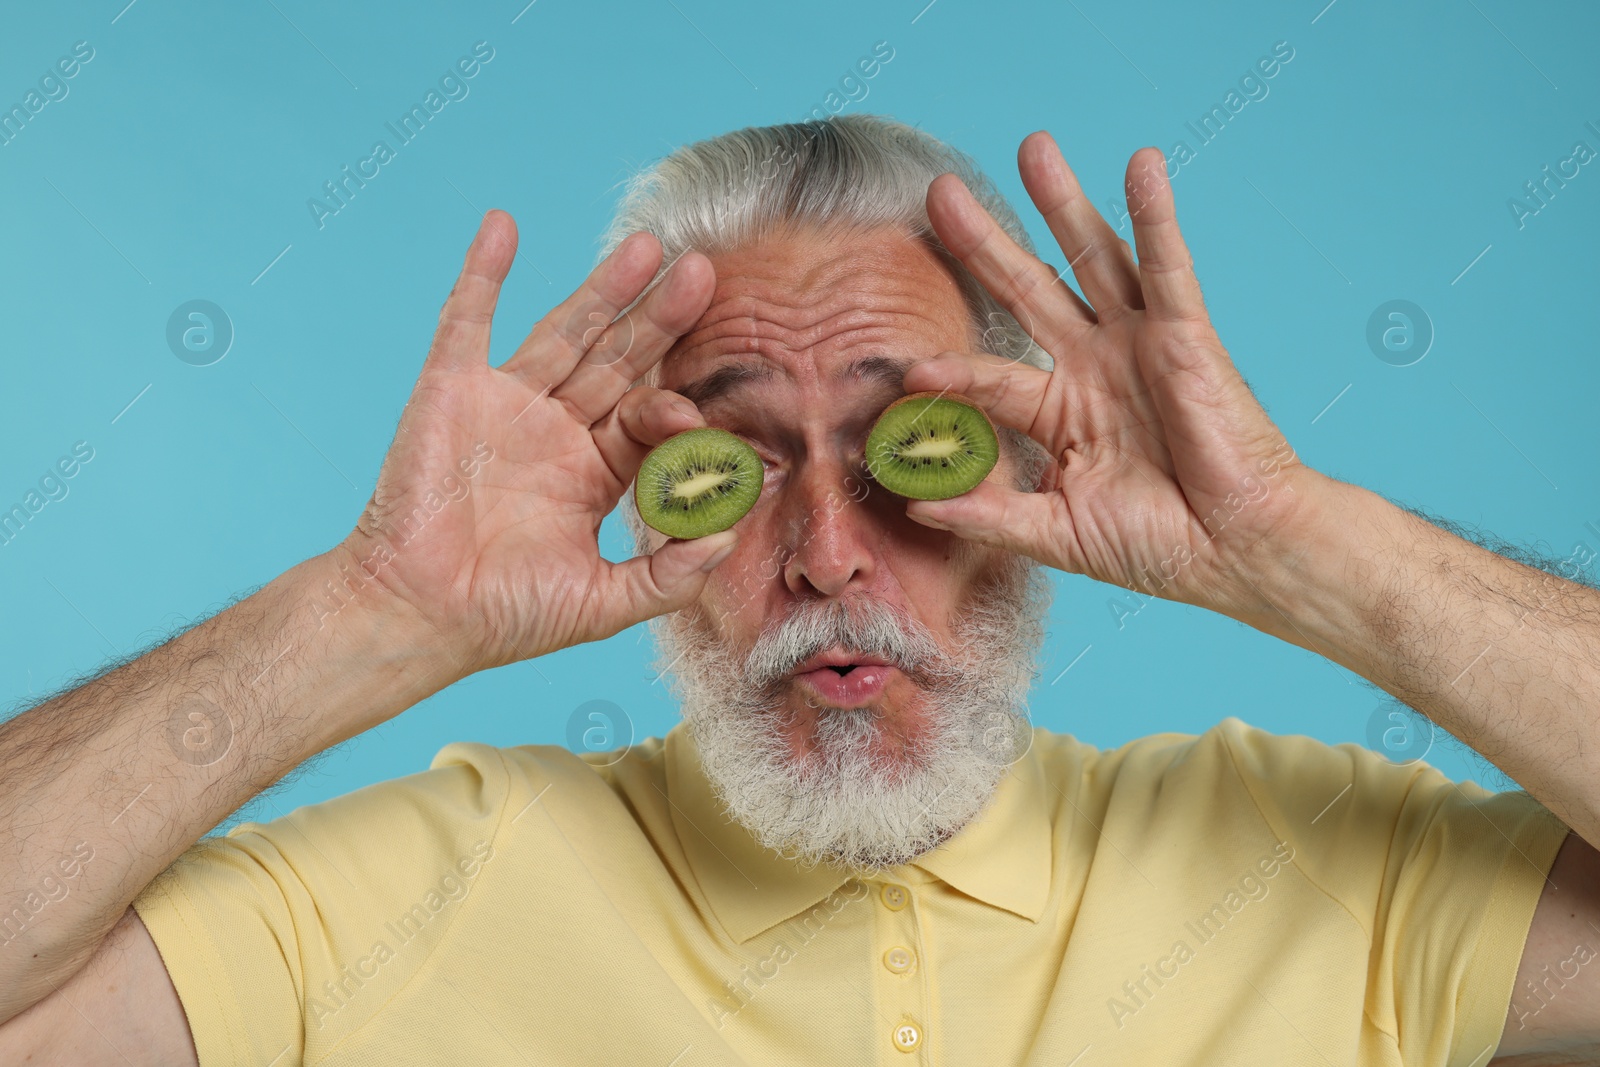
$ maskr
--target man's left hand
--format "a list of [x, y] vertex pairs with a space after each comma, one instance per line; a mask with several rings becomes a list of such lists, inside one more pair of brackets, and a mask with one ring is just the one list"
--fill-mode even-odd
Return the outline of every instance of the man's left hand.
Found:
[[927, 199], [931, 222], [943, 242], [1055, 360], [1052, 372], [988, 353], [942, 355], [907, 371], [906, 390], [950, 390], [980, 403], [995, 420], [1032, 436], [1056, 459], [1038, 493], [1018, 492], [991, 479], [958, 499], [910, 502], [908, 516], [976, 541], [1022, 553], [1056, 568], [1248, 619], [1267, 609], [1255, 576], [1265, 549], [1293, 550], [1296, 528], [1316, 521], [1321, 496], [1338, 483], [1304, 467], [1240, 375], [1211, 325], [1176, 217], [1164, 159], [1156, 148], [1140, 149], [1127, 167], [1127, 196], [1138, 258], [1094, 208], [1047, 132], [1026, 137], [1019, 150], [1020, 176], [1083, 288], [1082, 299], [1047, 265], [1016, 244], [952, 174], [933, 181]]

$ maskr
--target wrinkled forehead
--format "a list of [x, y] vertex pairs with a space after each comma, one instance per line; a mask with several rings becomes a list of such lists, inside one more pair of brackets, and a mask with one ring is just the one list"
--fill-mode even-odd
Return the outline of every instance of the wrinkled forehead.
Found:
[[932, 248], [912, 235], [888, 227], [865, 232], [784, 233], [754, 244], [710, 256], [717, 275], [711, 303], [695, 325], [672, 345], [654, 376], [659, 387], [681, 391], [693, 384], [706, 384], [719, 394], [737, 386], [786, 379], [798, 382], [884, 376], [890, 363], [903, 367], [946, 350], [971, 351], [974, 331], [966, 303], [951, 271]]

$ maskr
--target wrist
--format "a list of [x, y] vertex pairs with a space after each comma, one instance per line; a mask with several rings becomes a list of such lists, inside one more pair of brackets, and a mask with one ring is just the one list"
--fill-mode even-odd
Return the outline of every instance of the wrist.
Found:
[[1362, 632], [1368, 628], [1372, 608], [1396, 562], [1398, 508], [1376, 493], [1302, 467], [1293, 487], [1301, 499], [1290, 520], [1260, 541], [1240, 563], [1236, 605], [1224, 613], [1257, 629], [1351, 667], [1352, 650], [1367, 646]]
[[333, 725], [345, 738], [381, 723], [470, 673], [437, 627], [419, 611], [375, 581], [363, 567], [361, 556], [343, 541], [329, 551], [306, 560], [284, 573], [276, 583], [288, 622], [288, 643], [303, 650], [313, 650], [324, 663], [324, 673], [343, 694], [333, 694], [339, 705]]

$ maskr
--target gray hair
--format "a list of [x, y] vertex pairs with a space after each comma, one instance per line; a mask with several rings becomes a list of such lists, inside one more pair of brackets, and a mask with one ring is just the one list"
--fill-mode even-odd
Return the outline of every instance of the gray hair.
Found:
[[[777, 231], [795, 228], [851, 233], [891, 226], [925, 243], [951, 273], [968, 307], [972, 347], [1048, 370], [1054, 361], [937, 237], [926, 213], [928, 184], [941, 173], [954, 172], [1007, 234], [1030, 254], [1036, 251], [1015, 210], [969, 156], [918, 129], [883, 116], [859, 113], [803, 122], [744, 128], [681, 147], [629, 179], [597, 257], [597, 264], [634, 231], [649, 231], [664, 247], [663, 263], [649, 285], [653, 288], [671, 264], [690, 248], [712, 256], [758, 242]], [[1033, 490], [1050, 459], [1039, 445], [1020, 432], [1002, 426], [1001, 435], [1018, 461], [1018, 488]], [[639, 520], [630, 494], [625, 494], [624, 513], [641, 552], [647, 548], [647, 531]], [[659, 379], [659, 364], [642, 381], [653, 386]]]

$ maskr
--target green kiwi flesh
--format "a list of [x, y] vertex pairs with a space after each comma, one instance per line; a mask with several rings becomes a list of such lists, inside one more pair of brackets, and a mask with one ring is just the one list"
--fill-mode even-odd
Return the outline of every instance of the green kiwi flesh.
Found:
[[730, 528], [752, 508], [760, 494], [764, 477], [763, 463], [753, 448], [730, 432], [713, 428], [699, 428], [678, 433], [651, 451], [645, 458], [636, 478], [635, 499], [641, 519], [652, 528], [673, 538], [694, 539]]
[[971, 401], [957, 394], [926, 392], [909, 394], [887, 407], [869, 433], [865, 450], [868, 469], [876, 481], [895, 494], [913, 499], [938, 500], [958, 496], [976, 487], [997, 464], [999, 456], [998, 436], [989, 417]]

